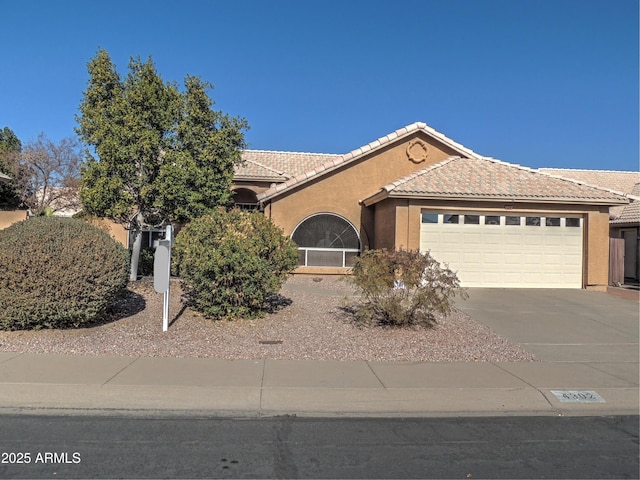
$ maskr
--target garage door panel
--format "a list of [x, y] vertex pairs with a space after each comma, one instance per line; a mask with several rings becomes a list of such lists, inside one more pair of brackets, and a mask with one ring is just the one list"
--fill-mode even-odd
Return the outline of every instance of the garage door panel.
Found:
[[511, 265], [515, 265], [519, 269], [522, 262], [522, 255], [521, 255], [517, 253], [506, 253], [502, 255], [503, 261], [504, 266]]
[[521, 246], [523, 241], [523, 234], [520, 232], [508, 232], [503, 235], [504, 243], [507, 246]]
[[482, 254], [482, 260], [483, 264], [488, 265], [502, 265], [502, 261], [503, 257], [501, 254], [495, 253], [486, 253]]
[[543, 239], [540, 235], [540, 229], [530, 229], [529, 231], [524, 233], [521, 238], [524, 245], [533, 246], [543, 246]]
[[554, 247], [554, 246], [558, 247], [563, 248], [565, 243], [565, 240], [562, 235], [553, 235], [545, 234], [544, 241], [545, 248], [546, 247]]
[[423, 224], [421, 230], [421, 251], [430, 250], [433, 257], [440, 262], [448, 264], [451, 269], [457, 272], [463, 286], [510, 287], [563, 287], [580, 288], [582, 284], [582, 258], [583, 238], [582, 227], [566, 227], [564, 221], [558, 226], [548, 226], [543, 222], [542, 226], [506, 225], [504, 215], [500, 225], [492, 225], [444, 224], [440, 215], [438, 224]]
[[470, 245], [474, 245], [481, 244], [482, 242], [482, 235], [478, 232], [463, 232], [461, 238], [462, 236], [462, 242], [465, 246]]
[[539, 252], [535, 252], [533, 253], [527, 253], [523, 255], [523, 264], [525, 265], [534, 266], [538, 266], [541, 264], [542, 260], [542, 256]]
[[503, 241], [503, 234], [500, 232], [489, 232], [483, 234], [482, 239], [483, 244], [487, 245], [491, 245], [495, 247], [502, 245]]

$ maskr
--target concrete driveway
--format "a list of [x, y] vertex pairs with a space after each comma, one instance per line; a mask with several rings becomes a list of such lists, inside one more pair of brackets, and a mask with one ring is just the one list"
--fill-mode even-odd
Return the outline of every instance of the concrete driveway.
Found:
[[605, 293], [584, 290], [562, 289], [495, 289], [469, 288], [469, 300], [456, 302], [456, 307], [491, 328], [500, 335], [518, 343], [545, 362], [576, 362], [629, 363], [628, 367], [637, 369], [639, 354], [639, 306], [637, 302], [614, 297]]

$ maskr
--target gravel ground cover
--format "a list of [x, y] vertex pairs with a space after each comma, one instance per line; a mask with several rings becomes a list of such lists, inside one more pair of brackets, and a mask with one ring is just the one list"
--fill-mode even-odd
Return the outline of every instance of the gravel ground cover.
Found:
[[154, 291], [151, 279], [144, 279], [129, 287], [125, 297], [113, 306], [113, 317], [110, 322], [82, 329], [0, 332], [0, 351], [67, 354], [101, 354], [123, 356], [203, 357], [231, 359], [299, 359], [434, 362], [457, 361], [536, 361], [535, 357], [519, 346], [496, 334], [486, 326], [457, 310], [445, 318], [441, 318], [438, 325], [431, 329], [421, 327], [407, 328], [362, 327], [355, 324], [341, 308], [355, 291], [337, 277], [294, 276], [289, 279], [281, 291], [281, 307], [275, 312], [254, 320], [218, 321], [208, 320], [184, 306], [178, 281], [172, 281], [168, 332], [162, 332], [162, 295]]

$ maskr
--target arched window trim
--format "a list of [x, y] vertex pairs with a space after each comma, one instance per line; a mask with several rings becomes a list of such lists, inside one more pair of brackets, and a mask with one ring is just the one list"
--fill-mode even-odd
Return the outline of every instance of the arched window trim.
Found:
[[312, 267], [340, 267], [345, 268], [351, 266], [353, 259], [361, 253], [362, 249], [362, 242], [360, 233], [353, 223], [346, 218], [338, 214], [331, 212], [319, 212], [308, 216], [298, 223], [292, 232], [291, 236], [292, 240], [296, 232], [304, 223], [315, 217], [322, 216], [333, 216], [347, 223], [353, 230], [356, 236], [358, 243], [358, 248], [315, 247], [298, 247], [300, 258], [299, 266]]

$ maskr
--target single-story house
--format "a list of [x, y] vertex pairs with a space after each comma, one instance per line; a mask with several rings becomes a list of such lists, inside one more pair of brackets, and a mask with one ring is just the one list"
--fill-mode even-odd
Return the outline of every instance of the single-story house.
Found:
[[337, 155], [249, 150], [243, 153], [244, 163], [237, 168], [234, 183], [237, 204], [242, 208], [259, 208], [298, 244], [300, 259], [298, 273], [345, 273], [359, 252], [369, 248], [402, 248], [426, 251], [458, 273], [463, 285], [491, 287], [546, 287], [605, 289], [608, 282], [609, 208], [626, 206], [630, 202], [625, 195], [525, 167], [482, 156], [420, 122], [407, 126], [343, 155]]
[[[558, 175], [482, 156], [419, 121], [395, 131], [343, 155], [252, 150], [242, 152], [243, 162], [236, 167], [233, 186], [236, 205], [241, 208], [259, 209], [299, 246], [299, 266], [296, 273], [329, 274], [346, 274], [358, 254], [368, 248], [406, 249], [426, 251], [456, 272], [464, 286], [502, 287], [585, 288], [604, 290], [608, 284], [610, 211], [629, 207], [629, 195]], [[25, 217], [23, 212], [0, 212], [0, 229]], [[127, 232], [118, 226], [110, 232], [126, 244]], [[149, 247], [162, 232], [151, 231], [147, 234]]]
[[[591, 185], [606, 189], [614, 193], [626, 195], [631, 200], [628, 204], [615, 206], [610, 209], [610, 239], [623, 239], [622, 277], [624, 281], [637, 283], [640, 279], [640, 172], [593, 170], [542, 168], [542, 172], [574, 180], [587, 185]], [[611, 268], [615, 268], [612, 264]]]

